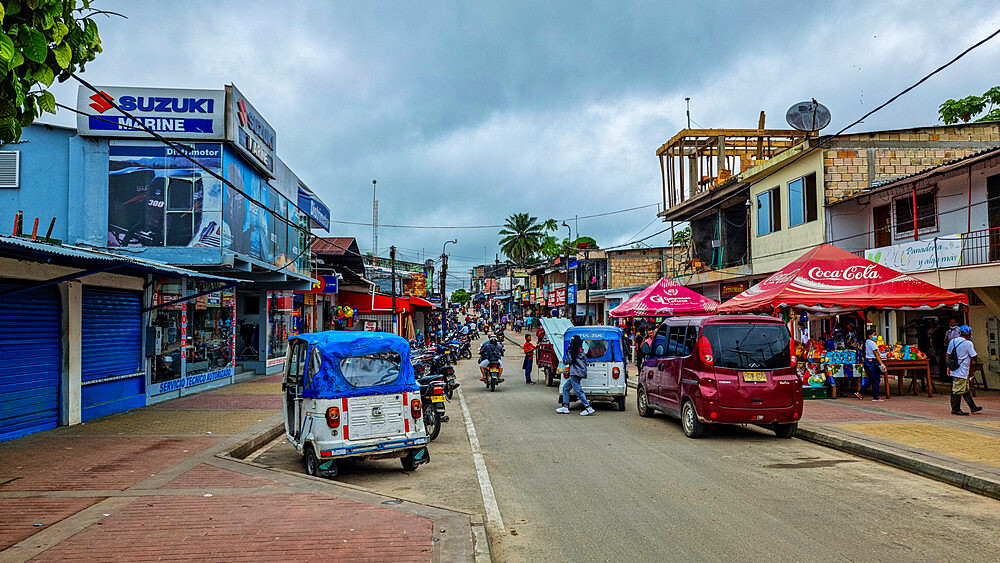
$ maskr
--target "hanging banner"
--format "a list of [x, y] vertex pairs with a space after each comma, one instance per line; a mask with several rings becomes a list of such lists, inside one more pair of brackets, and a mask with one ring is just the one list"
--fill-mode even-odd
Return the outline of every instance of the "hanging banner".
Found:
[[934, 239], [911, 242], [873, 249], [865, 250], [865, 258], [871, 261], [904, 273], [931, 270], [938, 268], [947, 268], [961, 265], [962, 249], [962, 242], [960, 233]]

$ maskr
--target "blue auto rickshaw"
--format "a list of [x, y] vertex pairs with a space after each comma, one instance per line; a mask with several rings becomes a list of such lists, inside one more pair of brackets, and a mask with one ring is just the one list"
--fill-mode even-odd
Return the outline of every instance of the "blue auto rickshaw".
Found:
[[[565, 368], [569, 344], [574, 336], [578, 336], [582, 339], [583, 349], [587, 363], [587, 376], [580, 384], [589, 402], [616, 402], [619, 411], [624, 411], [627, 386], [625, 358], [622, 347], [623, 331], [619, 328], [611, 326], [575, 326], [565, 329], [563, 334], [562, 355], [559, 368], [562, 375], [561, 395], [562, 385], [568, 384], [568, 372]], [[571, 391], [571, 399], [575, 394]]]
[[286, 358], [283, 388], [285, 400], [285, 427], [288, 440], [304, 458], [307, 474], [329, 477], [337, 476], [339, 459], [350, 458], [380, 459], [400, 457], [404, 469], [412, 471], [429, 460], [428, 440], [423, 420], [420, 394], [411, 363], [409, 342], [390, 333], [359, 331], [327, 331], [290, 336]]

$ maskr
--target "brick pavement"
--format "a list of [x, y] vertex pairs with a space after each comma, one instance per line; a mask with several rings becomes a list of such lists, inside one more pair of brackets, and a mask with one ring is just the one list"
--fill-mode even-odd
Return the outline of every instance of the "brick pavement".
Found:
[[[470, 515], [407, 502], [396, 506], [383, 506], [386, 497], [341, 486], [333, 482], [240, 463], [216, 455], [280, 424], [281, 391], [280, 376], [269, 376], [70, 427], [60, 428], [0, 444], [0, 561], [128, 560], [133, 561], [168, 559], [207, 561], [319, 560], [411, 561], [471, 560], [473, 552]], [[437, 528], [448, 528], [449, 534], [436, 533]]]

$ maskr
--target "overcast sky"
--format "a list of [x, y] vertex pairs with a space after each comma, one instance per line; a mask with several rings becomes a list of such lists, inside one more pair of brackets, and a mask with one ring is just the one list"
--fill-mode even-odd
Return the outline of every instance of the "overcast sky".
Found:
[[[684, 97], [691, 96], [692, 119], [703, 127], [755, 127], [759, 110], [766, 110], [768, 127], [785, 128], [784, 111], [794, 102], [815, 97], [833, 112], [829, 133], [850, 122], [1000, 26], [997, 2], [689, 2], [668, 6], [663, 2], [267, 2], [123, 1], [95, 0], [96, 7], [123, 12], [129, 19], [99, 19], [104, 51], [83, 75], [94, 84], [216, 89], [234, 82], [277, 131], [277, 154], [330, 206], [334, 220], [371, 223], [372, 178], [377, 179], [380, 223], [416, 225], [494, 225], [515, 211], [561, 219], [662, 202], [656, 148], [684, 126]], [[877, 114], [853, 131], [935, 124], [942, 100], [981, 93], [1000, 82], [1000, 37]], [[458, 238], [450, 247], [452, 272], [462, 272], [498, 252], [496, 229], [417, 230], [382, 227], [379, 236], [380, 255], [395, 243], [403, 260], [438, 255], [444, 240]], [[579, 231], [610, 247], [663, 229], [654, 207], [579, 222]], [[331, 235], [356, 236], [363, 251], [371, 249], [371, 227], [334, 223]], [[74, 105], [77, 87], [68, 83], [53, 88], [60, 102]], [[75, 117], [64, 111], [46, 121], [75, 125]], [[662, 245], [666, 234], [645, 241]]]

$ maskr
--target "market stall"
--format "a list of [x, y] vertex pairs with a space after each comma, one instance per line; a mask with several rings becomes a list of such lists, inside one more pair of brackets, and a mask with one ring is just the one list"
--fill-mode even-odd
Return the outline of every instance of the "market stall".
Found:
[[[801, 360], [798, 364], [808, 396], [822, 397], [821, 388], [834, 395], [839, 383], [851, 387], [862, 378], [861, 356], [849, 336], [838, 341], [827, 334], [810, 335], [810, 319], [828, 319], [839, 315], [858, 318], [857, 329], [869, 324], [865, 313], [881, 310], [928, 310], [960, 307], [967, 304], [966, 296], [946, 290], [872, 262], [828, 244], [823, 244], [809, 251], [782, 269], [718, 307], [718, 313], [765, 313], [784, 316], [787, 321], [795, 320], [797, 349]], [[925, 383], [928, 396], [932, 393], [929, 364], [926, 353], [915, 346], [906, 346], [898, 342], [890, 346], [879, 336], [879, 348], [887, 368], [884, 387], [888, 396], [890, 374], [897, 377], [897, 390], [901, 392], [904, 377], [912, 377], [910, 388], [918, 391], [918, 381]]]
[[694, 291], [668, 278], [661, 279], [619, 305], [610, 311], [610, 316], [619, 318], [628, 317], [664, 317], [686, 315], [712, 314], [720, 306], [717, 302]]

